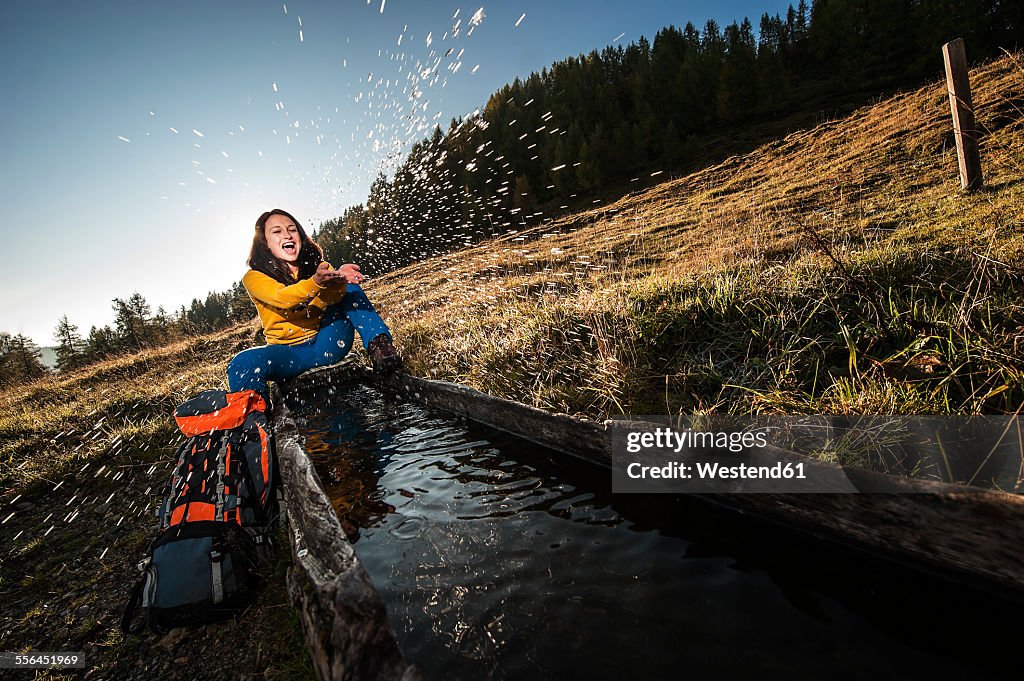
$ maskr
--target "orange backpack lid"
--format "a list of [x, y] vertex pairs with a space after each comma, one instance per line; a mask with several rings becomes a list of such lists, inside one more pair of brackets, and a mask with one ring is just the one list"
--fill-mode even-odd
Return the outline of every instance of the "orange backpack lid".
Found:
[[241, 426], [252, 411], [266, 412], [266, 404], [263, 398], [254, 390], [246, 390], [230, 393], [220, 390], [207, 390], [191, 398], [177, 407], [174, 413], [175, 419], [182, 433], [188, 436], [204, 434], [219, 430], [227, 430]]

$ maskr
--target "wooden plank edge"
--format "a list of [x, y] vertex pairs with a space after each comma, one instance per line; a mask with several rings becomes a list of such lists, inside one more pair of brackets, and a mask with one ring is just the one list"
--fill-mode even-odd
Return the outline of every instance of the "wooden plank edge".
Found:
[[272, 422], [283, 485], [292, 559], [287, 578], [288, 593], [298, 614], [317, 676], [323, 681], [418, 681], [421, 675], [402, 655], [389, 625], [385, 606], [345, 535], [310, 459], [301, 446], [295, 424], [277, 386], [271, 384]]
[[884, 561], [1003, 600], [1024, 605], [1024, 514], [1020, 500], [998, 498], [1011, 495], [930, 493], [901, 494], [852, 493], [848, 494], [804, 494], [800, 495], [738, 494], [724, 500], [719, 494], [714, 500], [742, 512], [751, 514], [820, 542], [835, 543]]

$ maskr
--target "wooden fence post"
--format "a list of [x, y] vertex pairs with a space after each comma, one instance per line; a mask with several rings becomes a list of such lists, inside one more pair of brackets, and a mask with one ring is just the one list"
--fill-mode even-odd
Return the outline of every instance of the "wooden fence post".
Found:
[[956, 143], [962, 188], [966, 190], [975, 190], [981, 188], [983, 181], [977, 131], [972, 101], [964, 43], [963, 39], [959, 38], [944, 45], [942, 49], [944, 58], [946, 75]]

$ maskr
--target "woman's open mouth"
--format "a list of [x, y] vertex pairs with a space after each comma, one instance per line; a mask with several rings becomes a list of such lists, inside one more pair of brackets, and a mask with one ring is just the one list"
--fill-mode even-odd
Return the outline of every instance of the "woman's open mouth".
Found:
[[297, 246], [296, 242], [292, 241], [284, 241], [281, 246], [282, 249], [286, 254], [293, 255], [297, 254]]

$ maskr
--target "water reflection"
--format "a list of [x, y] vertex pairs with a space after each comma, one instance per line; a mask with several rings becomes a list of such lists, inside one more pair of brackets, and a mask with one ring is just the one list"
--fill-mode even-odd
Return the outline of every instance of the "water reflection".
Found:
[[[373, 526], [380, 523], [385, 516], [395, 511], [394, 507], [384, 501], [386, 490], [379, 485], [379, 480], [389, 462], [389, 458], [380, 449], [388, 441], [389, 433], [370, 427], [377, 419], [388, 418], [388, 414], [376, 414], [361, 407], [340, 405], [328, 411], [309, 416], [311, 426], [305, 430], [305, 447], [315, 466], [329, 498], [350, 541], [358, 541], [360, 528]], [[314, 400], [318, 404], [335, 402], [333, 390]], [[296, 407], [305, 411], [305, 405], [299, 403]]]

